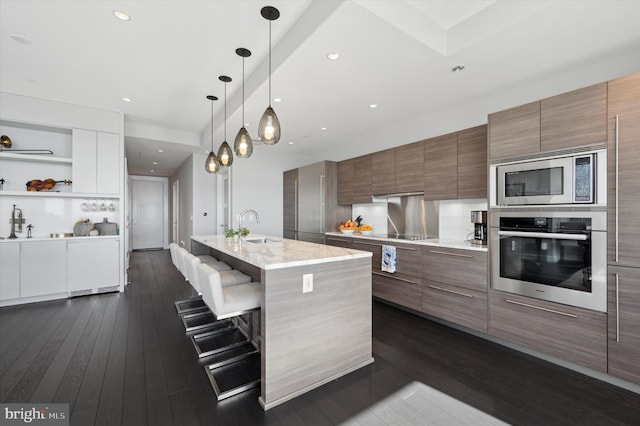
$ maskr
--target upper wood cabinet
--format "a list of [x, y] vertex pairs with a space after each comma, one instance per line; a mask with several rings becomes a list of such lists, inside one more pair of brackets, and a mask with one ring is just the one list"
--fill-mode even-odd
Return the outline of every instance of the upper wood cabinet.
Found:
[[598, 144], [606, 142], [607, 90], [606, 83], [601, 83], [495, 113], [489, 114], [489, 156], [491, 162], [538, 154], [542, 152], [551, 152], [581, 146]]
[[457, 199], [488, 198], [487, 187], [487, 125], [483, 125], [458, 132], [457, 139]]
[[371, 188], [373, 194], [391, 194], [396, 193], [396, 149], [386, 149], [372, 154], [372, 171]]
[[395, 169], [395, 191], [399, 193], [416, 192], [422, 192], [424, 189], [423, 175], [424, 161], [424, 151], [423, 142], [420, 141], [395, 148], [395, 160], [396, 164]]
[[298, 168], [283, 172], [283, 230], [288, 231], [297, 230], [297, 208], [298, 186]]
[[337, 201], [339, 205], [349, 205], [353, 203], [353, 192], [354, 170], [354, 159], [349, 159], [338, 162], [337, 167]]
[[364, 156], [353, 158], [353, 171], [352, 192], [351, 196], [352, 202], [348, 204], [363, 203], [370, 203], [372, 200], [372, 155], [366, 155]]
[[541, 100], [540, 132], [540, 148], [542, 152], [558, 150], [580, 146], [606, 142], [607, 94], [607, 83], [602, 83]]
[[457, 132], [445, 135], [428, 139], [424, 141], [424, 184], [425, 200], [436, 200], [457, 199], [457, 183], [458, 179], [457, 170], [458, 155], [457, 136]]
[[640, 206], [640, 150], [640, 73], [632, 75], [608, 82], [609, 122], [608, 153], [608, 240], [609, 244], [608, 255], [609, 264], [640, 267], [640, 217], [638, 213]]
[[538, 101], [490, 114], [488, 117], [488, 131], [489, 151], [490, 161], [496, 161], [540, 152], [540, 102]]

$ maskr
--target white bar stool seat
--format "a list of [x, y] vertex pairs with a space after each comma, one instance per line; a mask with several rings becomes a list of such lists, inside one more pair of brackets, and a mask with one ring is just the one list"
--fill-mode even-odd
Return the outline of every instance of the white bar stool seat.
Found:
[[202, 298], [218, 320], [225, 319], [251, 312], [261, 308], [261, 286], [260, 282], [251, 282], [229, 286], [223, 286], [220, 273], [206, 264], [200, 264], [198, 267], [198, 272]]

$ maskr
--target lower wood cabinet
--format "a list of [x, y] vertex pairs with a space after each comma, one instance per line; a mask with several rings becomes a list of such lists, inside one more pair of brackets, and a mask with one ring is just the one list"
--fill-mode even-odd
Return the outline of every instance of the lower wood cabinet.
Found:
[[477, 291], [425, 279], [423, 280], [422, 301], [422, 311], [427, 314], [485, 333], [487, 332], [487, 292]]
[[424, 247], [422, 253], [422, 277], [434, 281], [455, 285], [461, 287], [479, 291], [487, 292], [487, 253], [483, 251], [473, 250], [467, 250], [437, 247]]
[[494, 291], [490, 292], [490, 306], [489, 335], [562, 359], [603, 372], [607, 372], [607, 314], [501, 292]]
[[422, 298], [422, 283], [420, 279], [411, 277], [401, 276], [380, 272], [374, 271], [372, 277], [372, 292], [373, 296], [419, 311], [420, 311], [422, 306], [421, 302]]
[[[352, 245], [353, 239], [350, 237], [325, 236], [325, 244], [328, 245], [348, 248], [352, 248]], [[286, 236], [285, 234], [285, 238], [289, 238]]]
[[615, 376], [640, 384], [640, 268], [613, 267], [609, 266], [608, 277], [608, 373]]

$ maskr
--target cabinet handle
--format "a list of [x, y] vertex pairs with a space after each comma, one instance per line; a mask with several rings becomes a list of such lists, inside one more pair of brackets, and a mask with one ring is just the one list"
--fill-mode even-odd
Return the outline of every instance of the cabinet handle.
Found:
[[372, 274], [390, 278], [401, 281], [406, 282], [413, 284], [417, 284], [416, 282], [411, 280], [394, 276], [386, 274], [384, 274], [380, 272], [372, 271]]
[[615, 275], [615, 286], [616, 308], [616, 342], [620, 342], [620, 332], [619, 311], [619, 275], [617, 272]]
[[573, 314], [563, 312], [546, 308], [541, 307], [529, 304], [511, 300], [509, 299], [505, 299], [506, 302], [509, 303], [518, 305], [535, 309], [560, 315], [569, 317], [574, 318], [578, 318], [578, 316]]
[[619, 262], [619, 115], [616, 115], [615, 134], [615, 202], [615, 263]]
[[428, 250], [430, 253], [447, 255], [452, 256], [470, 258], [474, 258], [474, 256], [473, 255], [469, 255], [463, 254], [453, 253], [435, 250]]
[[368, 245], [377, 247], [381, 247], [381, 244], [369, 243], [365, 242], [355, 241], [354, 244]]
[[417, 251], [417, 249], [415, 248], [399, 247], [397, 247], [397, 250], [402, 250], [413, 251]]
[[427, 287], [445, 292], [454, 294], [470, 298], [474, 298], [474, 296], [460, 292], [455, 291], [447, 289], [432, 285], [430, 285]]
[[568, 240], [587, 241], [587, 235], [583, 234], [574, 234], [552, 233], [538, 232], [516, 231], [505, 231], [499, 230], [497, 235], [504, 236], [512, 236], [528, 238], [534, 238], [557, 239]]
[[349, 242], [345, 239], [342, 239], [327, 237], [327, 241], [331, 241], [344, 242]]

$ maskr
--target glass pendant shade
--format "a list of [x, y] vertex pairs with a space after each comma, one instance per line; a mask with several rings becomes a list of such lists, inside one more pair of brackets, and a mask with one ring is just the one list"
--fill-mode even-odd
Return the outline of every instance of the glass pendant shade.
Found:
[[220, 147], [218, 153], [218, 161], [220, 165], [224, 167], [228, 167], [232, 165], [233, 161], [233, 154], [231, 149], [228, 143], [225, 140]]
[[253, 143], [249, 134], [244, 125], [239, 131], [235, 139], [234, 146], [234, 151], [236, 155], [240, 158], [248, 158], [252, 155], [253, 149]]
[[216, 156], [213, 152], [210, 152], [206, 160], [205, 165], [205, 169], [208, 173], [212, 173], [213, 174], [218, 172], [220, 166], [218, 160]]
[[270, 105], [265, 111], [260, 119], [259, 126], [258, 130], [260, 139], [263, 143], [268, 145], [272, 145], [276, 144], [280, 140], [280, 136], [281, 132], [279, 120], [275, 112]]

